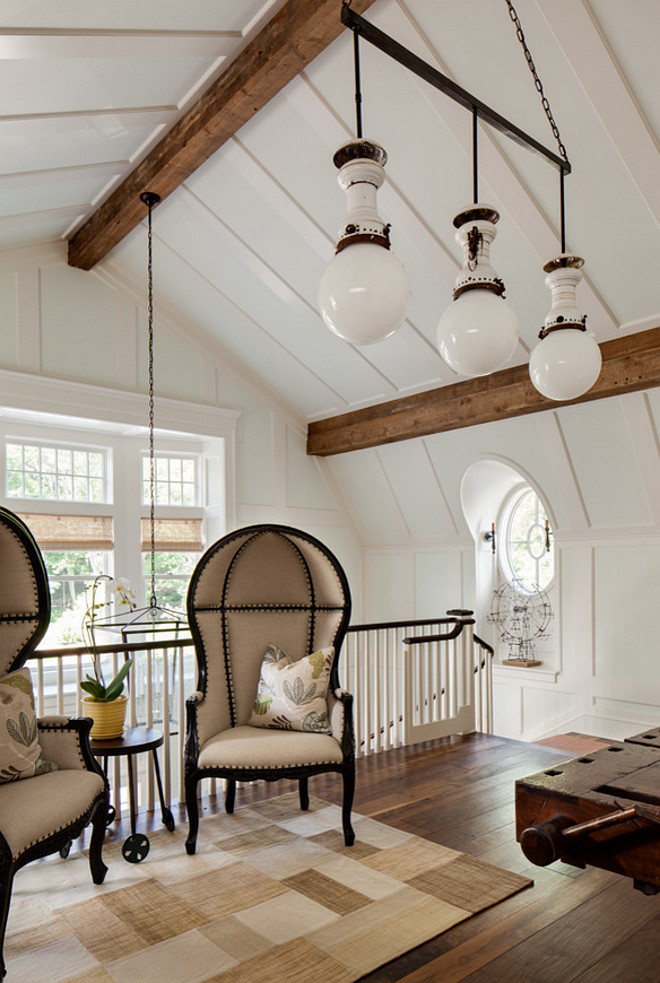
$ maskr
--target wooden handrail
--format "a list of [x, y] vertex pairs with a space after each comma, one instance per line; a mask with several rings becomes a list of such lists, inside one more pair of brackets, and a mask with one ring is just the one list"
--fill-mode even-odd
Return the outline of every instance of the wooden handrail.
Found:
[[161, 640], [152, 642], [136, 642], [109, 644], [94, 646], [81, 645], [77, 646], [66, 646], [49, 649], [37, 649], [31, 654], [30, 659], [40, 660], [70, 656], [115, 654], [113, 653], [161, 650], [167, 648], [173, 648], [188, 647], [194, 644], [192, 637], [186, 636], [178, 639]]
[[[347, 630], [347, 633], [355, 633], [359, 631], [384, 630], [400, 628], [417, 627], [432, 625], [455, 624], [459, 620], [465, 624], [475, 623], [473, 620], [458, 619], [455, 617], [440, 617], [438, 618], [414, 619], [408, 620], [350, 625]], [[469, 614], [473, 614], [470, 610]]]

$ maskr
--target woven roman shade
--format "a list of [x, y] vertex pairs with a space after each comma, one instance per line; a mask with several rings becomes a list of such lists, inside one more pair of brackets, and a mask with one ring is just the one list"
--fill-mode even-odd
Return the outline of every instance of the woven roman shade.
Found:
[[[154, 520], [154, 528], [155, 550], [160, 551], [201, 551], [203, 547], [202, 540], [202, 518], [180, 518], [174, 519], [160, 518]], [[151, 546], [150, 518], [141, 518], [141, 550], [150, 550]]]
[[108, 516], [74, 515], [29, 513], [21, 513], [20, 517], [26, 523], [42, 550], [95, 549], [112, 550], [114, 545], [113, 532], [113, 518]]

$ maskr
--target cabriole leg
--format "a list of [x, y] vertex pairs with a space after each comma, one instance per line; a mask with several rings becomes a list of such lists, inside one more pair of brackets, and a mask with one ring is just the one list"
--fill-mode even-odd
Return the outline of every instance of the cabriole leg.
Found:
[[186, 797], [186, 804], [189, 826], [189, 833], [185, 843], [186, 852], [191, 855], [195, 853], [199, 822], [197, 791], [198, 780], [196, 775], [193, 773], [186, 777], [185, 785]]
[[108, 811], [108, 798], [107, 793], [97, 805], [92, 818], [92, 831], [89, 850], [89, 862], [92, 879], [95, 884], [102, 884], [108, 869], [102, 858], [102, 851], [105, 834]]
[[345, 844], [347, 846], [352, 846], [355, 841], [355, 834], [351, 822], [351, 813], [354, 795], [355, 785], [355, 770], [354, 766], [346, 769], [343, 774], [343, 788], [342, 821]]
[[232, 814], [234, 811], [236, 791], [236, 781], [231, 779], [226, 779], [225, 806], [227, 814]]
[[0, 978], [5, 976], [7, 972], [4, 959], [4, 945], [6, 928], [11, 896], [13, 873], [8, 862], [3, 863], [0, 859], [0, 863], [4, 869], [0, 869]]

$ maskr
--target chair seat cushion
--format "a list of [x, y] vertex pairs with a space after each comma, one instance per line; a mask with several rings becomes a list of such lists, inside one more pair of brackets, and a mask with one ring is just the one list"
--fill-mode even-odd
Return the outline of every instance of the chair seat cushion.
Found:
[[11, 850], [13, 859], [17, 859], [28, 848], [47, 839], [85, 815], [104, 788], [103, 778], [94, 771], [61, 769], [55, 772], [39, 775], [20, 781], [0, 785], [0, 803], [1, 831]]
[[334, 737], [322, 734], [292, 731], [268, 730], [245, 725], [229, 729], [212, 737], [202, 746], [198, 760], [198, 768], [224, 768], [239, 771], [243, 769], [283, 769], [289, 767], [338, 763], [344, 760], [339, 742]]

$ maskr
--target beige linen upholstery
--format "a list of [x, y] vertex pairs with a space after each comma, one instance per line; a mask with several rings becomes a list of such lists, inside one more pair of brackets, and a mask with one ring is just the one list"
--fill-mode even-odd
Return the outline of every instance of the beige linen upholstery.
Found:
[[[0, 785], [0, 815], [2, 819], [2, 833], [12, 853], [12, 858], [16, 860], [31, 847], [43, 842], [56, 833], [66, 829], [74, 821], [80, 820], [88, 814], [96, 799], [104, 790], [103, 777], [88, 771], [60, 770], [24, 780]], [[44, 825], [43, 814], [48, 814], [48, 823]]]
[[[287, 526], [252, 525], [229, 534], [212, 546], [200, 560], [191, 579], [187, 601], [189, 622], [195, 643], [199, 672], [198, 691], [187, 701], [187, 728], [185, 752], [186, 798], [190, 828], [186, 849], [194, 854], [198, 825], [197, 786], [204, 777], [221, 777], [227, 780], [226, 809], [233, 811], [236, 782], [258, 779], [296, 778], [299, 782], [302, 809], [308, 806], [307, 779], [312, 775], [334, 770], [342, 775], [344, 786], [343, 822], [345, 842], [350, 845], [355, 839], [350, 822], [355, 770], [351, 696], [339, 689], [337, 663], [350, 616], [350, 590], [342, 567], [327, 547], [309, 534]], [[269, 729], [249, 725], [257, 692], [264, 654], [268, 645], [276, 645], [295, 661], [327, 647], [334, 650], [328, 705], [331, 734]]]
[[328, 735], [269, 729], [266, 740], [263, 730], [247, 725], [231, 728], [209, 739], [201, 749], [198, 760], [198, 768], [220, 767], [229, 769], [280, 768], [338, 763], [342, 761], [341, 748], [337, 740]]
[[[94, 883], [102, 883], [107, 869], [102, 860], [102, 849], [108, 805], [107, 782], [89, 747], [90, 719], [77, 720], [59, 716], [37, 719], [38, 737], [44, 758], [57, 764], [59, 770], [0, 784], [0, 975], [6, 975], [3, 948], [14, 873], [31, 860], [59, 851], [65, 857], [71, 843], [91, 821], [93, 828], [89, 849], [90, 870]], [[20, 669], [43, 637], [50, 619], [50, 596], [47, 577], [40, 551], [29, 530], [17, 515], [0, 507], [0, 678]]]

